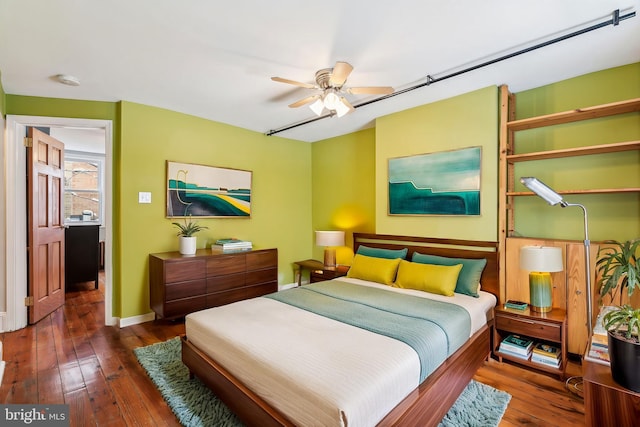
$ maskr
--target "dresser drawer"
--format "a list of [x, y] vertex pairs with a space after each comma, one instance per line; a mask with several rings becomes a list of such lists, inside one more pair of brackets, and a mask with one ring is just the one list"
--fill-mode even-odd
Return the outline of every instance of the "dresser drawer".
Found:
[[562, 331], [560, 323], [551, 322], [547, 322], [543, 320], [537, 320], [535, 321], [524, 318], [500, 314], [496, 316], [496, 328], [510, 331], [514, 333], [529, 336], [533, 336], [537, 338], [554, 342], [562, 342]]
[[261, 284], [266, 282], [277, 281], [277, 268], [270, 268], [272, 269], [267, 269], [252, 271], [247, 272], [246, 277], [246, 286]]
[[207, 283], [203, 278], [202, 280], [187, 281], [167, 284], [165, 290], [166, 294], [164, 298], [168, 301], [186, 298], [205, 294]]
[[207, 277], [227, 275], [237, 273], [244, 273], [246, 266], [245, 254], [240, 255], [227, 255], [217, 256], [208, 260], [206, 268]]
[[277, 250], [263, 250], [261, 251], [250, 252], [246, 254], [247, 270], [257, 270], [267, 268], [271, 268], [277, 265]]
[[211, 277], [207, 278], [207, 293], [211, 293], [234, 289], [243, 287], [245, 284], [245, 275], [241, 273], [239, 274], [232, 274], [228, 275]]
[[204, 279], [206, 271], [205, 266], [206, 266], [204, 259], [176, 262], [167, 262], [165, 265], [165, 279], [166, 283], [181, 282], [191, 280]]
[[197, 297], [187, 298], [178, 300], [168, 301], [165, 303], [163, 317], [168, 318], [183, 316], [186, 314], [196, 311], [202, 310], [206, 308], [206, 296], [199, 296]]

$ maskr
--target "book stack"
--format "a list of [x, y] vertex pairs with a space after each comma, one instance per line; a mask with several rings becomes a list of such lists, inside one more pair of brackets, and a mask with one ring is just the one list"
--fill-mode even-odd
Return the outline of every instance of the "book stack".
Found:
[[532, 351], [531, 357], [531, 361], [550, 367], [559, 368], [561, 363], [561, 351], [558, 347], [551, 345], [543, 343], [536, 343]]
[[610, 360], [608, 350], [608, 339], [607, 332], [602, 324], [602, 320], [605, 314], [615, 308], [610, 306], [606, 306], [601, 309], [593, 329], [593, 334], [590, 341], [588, 351], [585, 358], [590, 361], [606, 365], [610, 365]]
[[221, 249], [226, 252], [233, 251], [252, 250], [252, 242], [248, 241], [241, 240], [233, 238], [227, 238], [225, 239], [218, 239], [215, 243], [214, 247]]
[[505, 308], [520, 310], [525, 310], [528, 306], [529, 305], [525, 302], [513, 300], [507, 300], [505, 303]]
[[499, 351], [504, 354], [522, 359], [528, 360], [531, 355], [534, 343], [532, 339], [519, 335], [511, 334], [502, 340], [499, 347]]

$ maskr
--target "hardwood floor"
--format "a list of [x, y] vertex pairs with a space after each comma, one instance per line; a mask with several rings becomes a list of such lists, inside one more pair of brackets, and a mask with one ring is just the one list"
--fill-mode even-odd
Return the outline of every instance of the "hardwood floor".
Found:
[[[93, 290], [93, 283], [88, 283], [85, 290], [68, 292], [65, 305], [37, 324], [17, 331], [0, 334], [3, 344], [6, 367], [0, 391], [0, 403], [65, 403], [70, 405], [71, 426], [180, 426], [177, 420], [139, 364], [132, 350], [137, 347], [159, 342], [184, 333], [184, 322], [156, 321], [123, 328], [104, 326], [104, 300], [102, 283], [99, 290]], [[564, 383], [555, 377], [523, 369], [515, 365], [490, 360], [477, 372], [475, 379], [511, 394], [512, 398], [499, 426], [584, 426], [584, 407], [582, 399], [567, 390]], [[569, 375], [580, 375], [580, 365], [571, 362], [568, 371]]]

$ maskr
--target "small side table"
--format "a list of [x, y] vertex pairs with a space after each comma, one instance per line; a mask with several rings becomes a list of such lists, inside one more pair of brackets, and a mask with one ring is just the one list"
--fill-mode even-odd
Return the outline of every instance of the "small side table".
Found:
[[293, 262], [298, 266], [299, 271], [298, 280], [298, 286], [301, 286], [302, 282], [302, 272], [308, 269], [311, 283], [317, 282], [325, 280], [329, 280], [346, 275], [349, 268], [348, 266], [325, 267], [324, 263], [317, 260], [310, 259], [306, 260]]
[[[494, 309], [495, 317], [493, 339], [493, 351], [500, 362], [504, 359], [540, 370], [559, 375], [560, 379], [564, 381], [565, 370], [567, 362], [567, 318], [565, 309], [553, 308], [552, 312], [544, 313], [533, 312], [528, 308], [522, 311], [507, 308], [503, 306], [498, 306]], [[526, 359], [521, 359], [499, 351], [501, 341], [508, 335], [513, 333], [526, 336], [534, 339], [556, 343], [559, 347], [562, 353], [559, 367], [552, 367]]]

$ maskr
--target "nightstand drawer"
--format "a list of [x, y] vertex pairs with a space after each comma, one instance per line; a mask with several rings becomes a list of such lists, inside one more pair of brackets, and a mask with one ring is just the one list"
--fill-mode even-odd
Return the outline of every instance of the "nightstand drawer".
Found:
[[527, 336], [532, 336], [541, 339], [560, 343], [562, 340], [562, 333], [561, 324], [552, 322], [547, 322], [543, 320], [534, 320], [512, 316], [505, 316], [500, 314], [496, 316], [496, 328]]

